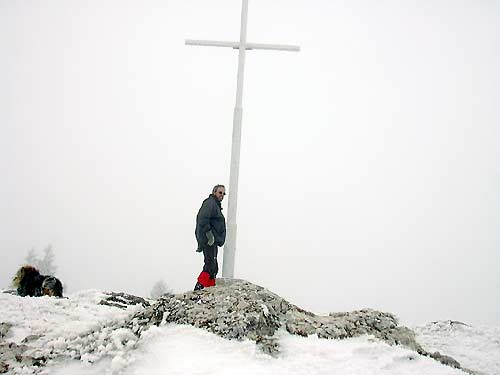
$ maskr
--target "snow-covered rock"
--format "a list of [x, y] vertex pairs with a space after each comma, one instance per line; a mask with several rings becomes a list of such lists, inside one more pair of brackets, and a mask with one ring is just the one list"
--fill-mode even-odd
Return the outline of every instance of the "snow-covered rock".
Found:
[[279, 342], [274, 335], [283, 326], [290, 334], [304, 336], [315, 335], [320, 338], [333, 339], [341, 339], [365, 335], [371, 335], [392, 345], [401, 345], [415, 351], [419, 354], [433, 358], [446, 365], [456, 368], [462, 368], [459, 362], [438, 352], [430, 353], [415, 341], [415, 333], [409, 328], [398, 325], [398, 320], [394, 315], [369, 309], [350, 312], [332, 313], [327, 316], [321, 316], [303, 310], [264, 288], [243, 280], [232, 280], [221, 286], [182, 294], [161, 297], [159, 301], [134, 316], [129, 327], [138, 335], [150, 326], [165, 323], [187, 324], [204, 329], [228, 339], [249, 339], [255, 341], [262, 351], [268, 354], [277, 355], [280, 351]]
[[[131, 315], [143, 308], [143, 305], [132, 305], [124, 309], [99, 304], [111, 295], [92, 290], [74, 294], [71, 298], [31, 297], [20, 297], [12, 294], [0, 293], [0, 322], [3, 332], [0, 336], [0, 370], [14, 374], [37, 373], [41, 371], [46, 364], [56, 361], [75, 359], [94, 362], [106, 356], [113, 355], [123, 352], [124, 348], [123, 342], [134, 341], [138, 338], [130, 332], [129, 336], [124, 339], [116, 337], [118, 330], [127, 325]], [[132, 349], [130, 344], [126, 349]], [[132, 336], [135, 340], [129, 340]]]
[[414, 328], [417, 340], [426, 348], [431, 351], [442, 351], [456, 358], [460, 358], [460, 363], [465, 367], [474, 369], [479, 374], [500, 374], [500, 327], [485, 327], [483, 326], [475, 327], [456, 321], [449, 320], [447, 321], [438, 321]]
[[[498, 340], [487, 343], [491, 361], [479, 366], [485, 360], [478, 355], [466, 357], [458, 342], [448, 347], [446, 340], [447, 332], [463, 339], [467, 335], [476, 332], [462, 330], [460, 334], [436, 323], [417, 329], [417, 337], [411, 329], [399, 325], [394, 315], [369, 309], [325, 315], [317, 315], [303, 310], [266, 289], [243, 280], [220, 282], [216, 287], [194, 292], [163, 296], [155, 301], [120, 293], [104, 293], [96, 291], [85, 291], [63, 299], [45, 297], [33, 298], [0, 293], [0, 373], [19, 374], [66, 374], [75, 372], [79, 374], [112, 373], [148, 373], [133, 365], [148, 362], [144, 358], [160, 349], [154, 349], [160, 341], [162, 350], [173, 350], [171, 355], [179, 356], [179, 351], [186, 350], [186, 358], [192, 355], [191, 349], [199, 356], [208, 355], [212, 365], [214, 353], [208, 354], [190, 346], [206, 339], [229, 356], [228, 347], [239, 348], [248, 360], [250, 342], [267, 360], [260, 360], [258, 368], [266, 368], [263, 373], [274, 373], [272, 368], [288, 368], [287, 372], [302, 373], [298, 365], [300, 355], [305, 361], [313, 359], [347, 374], [376, 374], [379, 368], [385, 374], [408, 374], [423, 371], [429, 374], [463, 374], [457, 361], [438, 352], [451, 354], [468, 367], [477, 370], [477, 374], [500, 374], [494, 362], [499, 359], [494, 354]], [[234, 342], [226, 345], [194, 331], [217, 336], [225, 342]], [[301, 354], [299, 345], [310, 345], [311, 355]], [[79, 367], [78, 363], [93, 367], [93, 371]], [[176, 342], [186, 345], [185, 349], [174, 347]], [[362, 371], [366, 363], [371, 363], [369, 371]], [[355, 366], [349, 364], [357, 358], [361, 361]], [[172, 327], [191, 327], [177, 330]], [[285, 357], [290, 365], [282, 363]], [[330, 354], [335, 361], [326, 359]], [[335, 356], [344, 351], [349, 354]], [[315, 373], [328, 373], [319, 369]], [[479, 337], [472, 343], [477, 346]], [[171, 359], [165, 366], [172, 366]], [[189, 335], [181, 339], [177, 335]], [[320, 342], [326, 343], [322, 350]], [[326, 342], [336, 342], [333, 346]], [[432, 358], [448, 366], [443, 366]]]

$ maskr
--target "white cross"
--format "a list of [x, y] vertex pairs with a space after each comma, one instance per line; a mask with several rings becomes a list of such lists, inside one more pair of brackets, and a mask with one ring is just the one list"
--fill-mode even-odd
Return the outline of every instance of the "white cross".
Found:
[[239, 50], [239, 55], [237, 81], [236, 104], [234, 110], [230, 174], [228, 204], [227, 227], [227, 237], [223, 254], [223, 265], [222, 276], [226, 278], [234, 278], [234, 260], [236, 245], [237, 226], [236, 222], [239, 167], [241, 136], [242, 112], [242, 98], [244, 71], [245, 51], [255, 49], [271, 50], [294, 51], [300, 51], [300, 46], [265, 44], [247, 43], [246, 39], [248, 4], [248, 0], [242, 0], [240, 42], [235, 42], [196, 40], [186, 40], [185, 45], [211, 46], [220, 47], [228, 47]]

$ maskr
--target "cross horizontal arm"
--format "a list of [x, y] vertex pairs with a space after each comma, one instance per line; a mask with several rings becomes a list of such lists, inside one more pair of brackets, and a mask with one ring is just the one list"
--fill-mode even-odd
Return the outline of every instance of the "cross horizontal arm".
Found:
[[[288, 45], [266, 44], [249, 43], [245, 43], [245, 49], [248, 50], [258, 49], [267, 50], [297, 51], [300, 51], [300, 46]], [[185, 40], [186, 45], [208, 46], [223, 47], [229, 47], [235, 49], [239, 49], [241, 43], [237, 42], [218, 41], [200, 40]]]

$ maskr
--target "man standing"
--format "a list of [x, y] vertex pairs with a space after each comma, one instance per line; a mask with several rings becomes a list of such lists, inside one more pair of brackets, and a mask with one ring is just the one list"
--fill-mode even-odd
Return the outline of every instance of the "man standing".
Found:
[[223, 246], [225, 241], [226, 231], [225, 219], [222, 213], [221, 202], [226, 194], [224, 185], [216, 185], [213, 189], [209, 197], [204, 200], [196, 218], [196, 225], [195, 234], [198, 245], [197, 252], [203, 252], [204, 258], [204, 264], [203, 269], [198, 278], [194, 290], [199, 290], [206, 287], [215, 286], [215, 281], [218, 270], [217, 253], [218, 255], [218, 246]]

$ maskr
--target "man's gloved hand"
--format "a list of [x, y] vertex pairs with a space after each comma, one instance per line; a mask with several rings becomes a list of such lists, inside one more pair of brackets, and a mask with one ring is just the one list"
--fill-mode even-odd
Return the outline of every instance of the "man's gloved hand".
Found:
[[214, 244], [215, 240], [214, 236], [211, 230], [207, 232], [206, 235], [208, 239], [208, 245], [211, 246]]
[[202, 249], [199, 247], [197, 247], [196, 252], [202, 252]]

